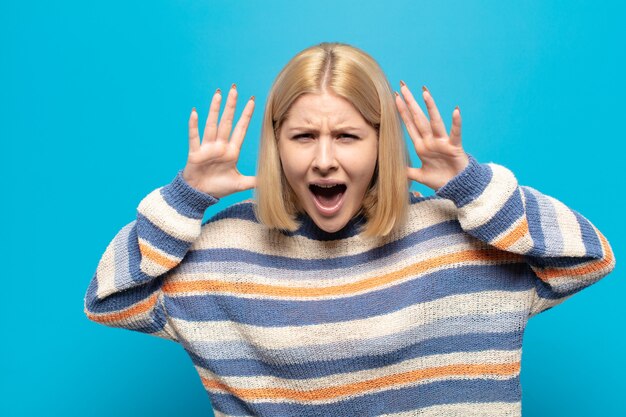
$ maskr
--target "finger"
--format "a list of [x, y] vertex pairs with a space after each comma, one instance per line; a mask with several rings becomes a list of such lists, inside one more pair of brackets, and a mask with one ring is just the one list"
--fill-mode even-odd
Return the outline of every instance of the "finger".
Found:
[[231, 144], [236, 147], [239, 151], [247, 131], [254, 109], [255, 103], [253, 95], [248, 101], [245, 106], [241, 116], [234, 129], [231, 140]]
[[453, 118], [451, 131], [450, 136], [450, 140], [451, 144], [459, 146], [461, 145], [461, 119], [460, 110], [458, 105], [453, 112]]
[[195, 107], [194, 107], [189, 118], [189, 152], [193, 152], [199, 149], [200, 145], [200, 141], [198, 129], [198, 115]]
[[256, 177], [254, 176], [241, 176], [241, 177], [238, 184], [238, 191], [242, 191], [250, 189], [255, 188], [257, 184]]
[[395, 98], [397, 108], [411, 138], [416, 150], [420, 151], [423, 144], [423, 140], [417, 128], [406, 104], [403, 100], [398, 93], [394, 92], [396, 96], [396, 100]]
[[430, 119], [430, 123], [432, 131], [435, 137], [447, 137], [447, 133], [445, 125], [436, 106], [434, 99], [430, 93], [430, 92], [424, 85], [423, 90], [423, 98], [425, 102]]
[[411, 113], [415, 121], [416, 126], [419, 131], [421, 136], [424, 138], [432, 136], [432, 132], [429, 120], [428, 119], [417, 102], [416, 101], [408, 87], [404, 82], [401, 82], [401, 91]]
[[228, 141], [231, 131], [236, 107], [237, 95], [236, 85], [233, 83], [229, 91], [224, 111], [221, 118], [217, 132], [217, 140]]
[[217, 123], [220, 109], [221, 99], [222, 98], [220, 89], [218, 88], [214, 94], [211, 103], [203, 134], [203, 141], [214, 141], [216, 137], [217, 131]]

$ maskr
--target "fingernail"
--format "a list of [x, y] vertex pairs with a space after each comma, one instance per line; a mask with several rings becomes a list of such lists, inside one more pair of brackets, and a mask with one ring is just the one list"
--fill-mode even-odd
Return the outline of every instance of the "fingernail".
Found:
[[428, 89], [427, 90], [426, 86], [422, 86], [423, 91], [430, 93]]
[[192, 113], [196, 112], [196, 108], [194, 106], [192, 109]]
[[254, 101], [255, 100], [255, 96], [253, 96], [255, 95], [251, 96], [250, 100]]
[[217, 88], [216, 90], [216, 94], [221, 94], [221, 92], [220, 88]]
[[399, 95], [400, 94], [396, 91], [394, 91], [395, 96], [398, 97]]
[[231, 89], [236, 89], [236, 85], [234, 82], [231, 87]]
[[460, 114], [460, 109], [458, 105], [454, 108], [459, 111]]
[[401, 87], [402, 86], [406, 86], [405, 82], [402, 80], [400, 80]]

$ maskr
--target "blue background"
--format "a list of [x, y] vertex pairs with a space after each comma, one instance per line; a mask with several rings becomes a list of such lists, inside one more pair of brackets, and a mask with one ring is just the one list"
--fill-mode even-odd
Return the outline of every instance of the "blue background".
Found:
[[[192, 106], [198, 107], [203, 124], [212, 92], [236, 82], [242, 99], [256, 94], [258, 104], [243, 148], [239, 168], [246, 175], [254, 174], [260, 124], [266, 96], [275, 75], [297, 51], [323, 41], [342, 41], [364, 49], [379, 61], [396, 90], [402, 78], [415, 92], [425, 83], [434, 96], [449, 129], [453, 107], [459, 104], [463, 118], [463, 144], [479, 161], [500, 163], [513, 171], [520, 182], [555, 197], [591, 220], [609, 239], [617, 257], [617, 269], [605, 279], [530, 321], [524, 339], [522, 374], [524, 416], [580, 416], [625, 414], [623, 373], [626, 369], [624, 252], [624, 99], [626, 92], [625, 6], [617, 2], [570, 1], [390, 1], [365, 3], [353, 1], [165, 1], [124, 1], [1, 2], [0, 19], [2, 50], [0, 127], [5, 195], [2, 220], [3, 240], [2, 360], [0, 413], [4, 416], [59, 415], [68, 416], [211, 415], [210, 402], [186, 352], [175, 343], [126, 330], [112, 329], [89, 321], [83, 313], [83, 296], [105, 247], [121, 227], [134, 219], [139, 201], [152, 190], [171, 181], [187, 159], [187, 118]], [[231, 196], [207, 211], [207, 217], [230, 204], [252, 196], [248, 191]], [[416, 189], [430, 196], [434, 191], [416, 185]]]

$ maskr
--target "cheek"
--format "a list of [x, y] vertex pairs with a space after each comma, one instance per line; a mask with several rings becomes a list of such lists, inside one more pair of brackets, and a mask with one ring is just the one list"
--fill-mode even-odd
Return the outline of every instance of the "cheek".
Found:
[[282, 170], [287, 180], [292, 187], [292, 188], [304, 177], [305, 173], [302, 168], [302, 164], [298, 163], [295, 159], [281, 156], [281, 162]]
[[377, 162], [377, 149], [365, 149], [359, 152], [353, 152], [348, 155], [347, 164], [348, 169], [351, 171], [352, 175], [355, 180], [369, 182], [375, 170]]

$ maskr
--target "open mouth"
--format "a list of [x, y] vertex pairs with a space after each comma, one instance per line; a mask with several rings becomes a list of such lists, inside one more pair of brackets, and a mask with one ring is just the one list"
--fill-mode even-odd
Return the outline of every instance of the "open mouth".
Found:
[[309, 187], [319, 205], [326, 209], [333, 209], [338, 207], [347, 188], [345, 184], [320, 185], [314, 184], [310, 184]]

